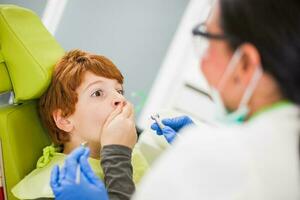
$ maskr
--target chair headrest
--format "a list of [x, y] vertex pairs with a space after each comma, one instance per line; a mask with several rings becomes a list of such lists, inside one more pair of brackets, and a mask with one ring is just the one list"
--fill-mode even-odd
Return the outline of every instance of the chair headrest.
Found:
[[[51, 76], [54, 66], [58, 59], [64, 55], [64, 50], [56, 41], [52, 35], [46, 29], [37, 15], [31, 11], [27, 9], [12, 5], [0, 5], [0, 49], [5, 65], [3, 63], [0, 66], [1, 85], [0, 90], [13, 89], [15, 97], [15, 102], [20, 102], [32, 99], [39, 98], [47, 88], [51, 80]], [[6, 81], [4, 85], [2, 83], [2, 75]], [[6, 74], [5, 66], [8, 72]]]
[[1, 82], [0, 87], [0, 94], [6, 92], [11, 91], [12, 89], [12, 88], [8, 72], [7, 71], [4, 61], [4, 60], [1, 54], [0, 55], [0, 78]]

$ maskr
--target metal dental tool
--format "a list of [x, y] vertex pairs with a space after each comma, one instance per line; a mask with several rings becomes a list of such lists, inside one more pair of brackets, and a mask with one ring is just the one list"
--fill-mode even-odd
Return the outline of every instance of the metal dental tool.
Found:
[[153, 114], [152, 116], [151, 114], [151, 119], [155, 121], [158, 125], [161, 130], [165, 127], [161, 121], [159, 114]]
[[[161, 122], [161, 120], [159, 114], [153, 114], [152, 116], [151, 114], [151, 119], [155, 121], [158, 125], [161, 130], [166, 126]], [[176, 133], [176, 137], [178, 138], [182, 137], [180, 135]]]
[[[76, 170], [76, 181], [75, 179], [76, 184], [79, 184], [80, 182], [80, 166], [78, 163]], [[82, 142], [80, 145], [80, 146], [85, 147], [87, 147], [87, 142]]]

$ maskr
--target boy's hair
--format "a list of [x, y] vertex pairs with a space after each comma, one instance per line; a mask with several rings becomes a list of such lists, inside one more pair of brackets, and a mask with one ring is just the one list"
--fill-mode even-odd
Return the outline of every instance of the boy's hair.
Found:
[[78, 95], [75, 90], [82, 84], [84, 74], [88, 71], [96, 75], [107, 78], [117, 80], [119, 84], [123, 84], [123, 76], [116, 66], [106, 57], [99, 55], [91, 54], [77, 49], [68, 52], [61, 58], [55, 66], [52, 78], [52, 82], [47, 90], [41, 97], [39, 101], [39, 110], [40, 116], [44, 125], [47, 129], [52, 139], [55, 144], [62, 144], [69, 140], [69, 134], [65, 134], [65, 132], [57, 127], [53, 117], [53, 112], [58, 109], [61, 109], [63, 117], [67, 117], [75, 112], [75, 105], [78, 100]]

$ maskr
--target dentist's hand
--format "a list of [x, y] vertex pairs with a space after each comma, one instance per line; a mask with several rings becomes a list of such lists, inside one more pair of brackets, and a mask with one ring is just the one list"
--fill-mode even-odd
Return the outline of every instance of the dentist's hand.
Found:
[[132, 104], [126, 101], [125, 105], [118, 105], [118, 106], [110, 115], [107, 119], [103, 127], [101, 135], [101, 146], [109, 145], [113, 144], [118, 145], [122, 145], [128, 147], [132, 149], [136, 143], [137, 139], [137, 135], [136, 130], [134, 119], [134, 110]]
[[162, 122], [165, 126], [163, 129], [160, 129], [160, 128], [156, 122], [151, 125], [151, 129], [155, 130], [158, 135], [164, 135], [164, 136], [168, 142], [168, 143], [172, 143], [175, 139], [176, 138], [178, 133], [181, 129], [190, 125], [194, 124], [194, 123], [191, 118], [190, 118], [187, 116], [179, 116], [181, 117], [169, 118], [163, 119]]
[[[95, 175], [90, 166], [87, 160], [89, 155], [89, 149], [82, 147], [78, 147], [68, 156], [62, 169], [60, 171], [58, 166], [55, 166], [52, 171], [50, 184], [54, 194], [56, 200], [75, 200], [73, 199], [82, 200], [87, 200], [85, 199], [94, 200], [109, 200], [108, 195], [104, 185], [102, 181]], [[76, 184], [77, 168], [78, 165], [80, 165], [80, 171], [81, 169], [80, 178], [80, 182]]]

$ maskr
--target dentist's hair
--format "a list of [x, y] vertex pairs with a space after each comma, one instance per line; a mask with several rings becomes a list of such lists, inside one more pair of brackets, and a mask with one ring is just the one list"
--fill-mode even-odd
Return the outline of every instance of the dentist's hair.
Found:
[[58, 128], [53, 118], [53, 113], [60, 108], [64, 117], [68, 117], [75, 112], [75, 106], [78, 100], [78, 96], [76, 90], [82, 82], [85, 74], [88, 71], [105, 78], [114, 79], [118, 81], [118, 83], [123, 84], [123, 76], [117, 67], [107, 58], [103, 56], [93, 54], [76, 49], [68, 52], [58, 61], [54, 68], [52, 80], [48, 89], [41, 97], [39, 101], [39, 108], [40, 116], [45, 127], [48, 131], [54, 143], [60, 145], [69, 140], [69, 134]]
[[272, 75], [278, 83], [284, 97], [299, 105], [300, 105], [300, 0], [220, 0], [220, 24], [225, 34], [229, 39], [229, 43], [233, 49], [235, 49], [242, 44], [247, 42], [253, 44], [257, 49], [261, 57], [262, 66], [264, 71]]
[[[233, 49], [235, 49], [242, 44], [247, 42], [253, 44], [257, 49], [261, 57], [262, 66], [265, 72], [271, 74], [278, 83], [284, 97], [300, 106], [300, 0], [220, 0], [220, 24], [225, 34], [229, 39], [229, 43]], [[299, 151], [300, 149], [300, 142], [299, 144]]]

